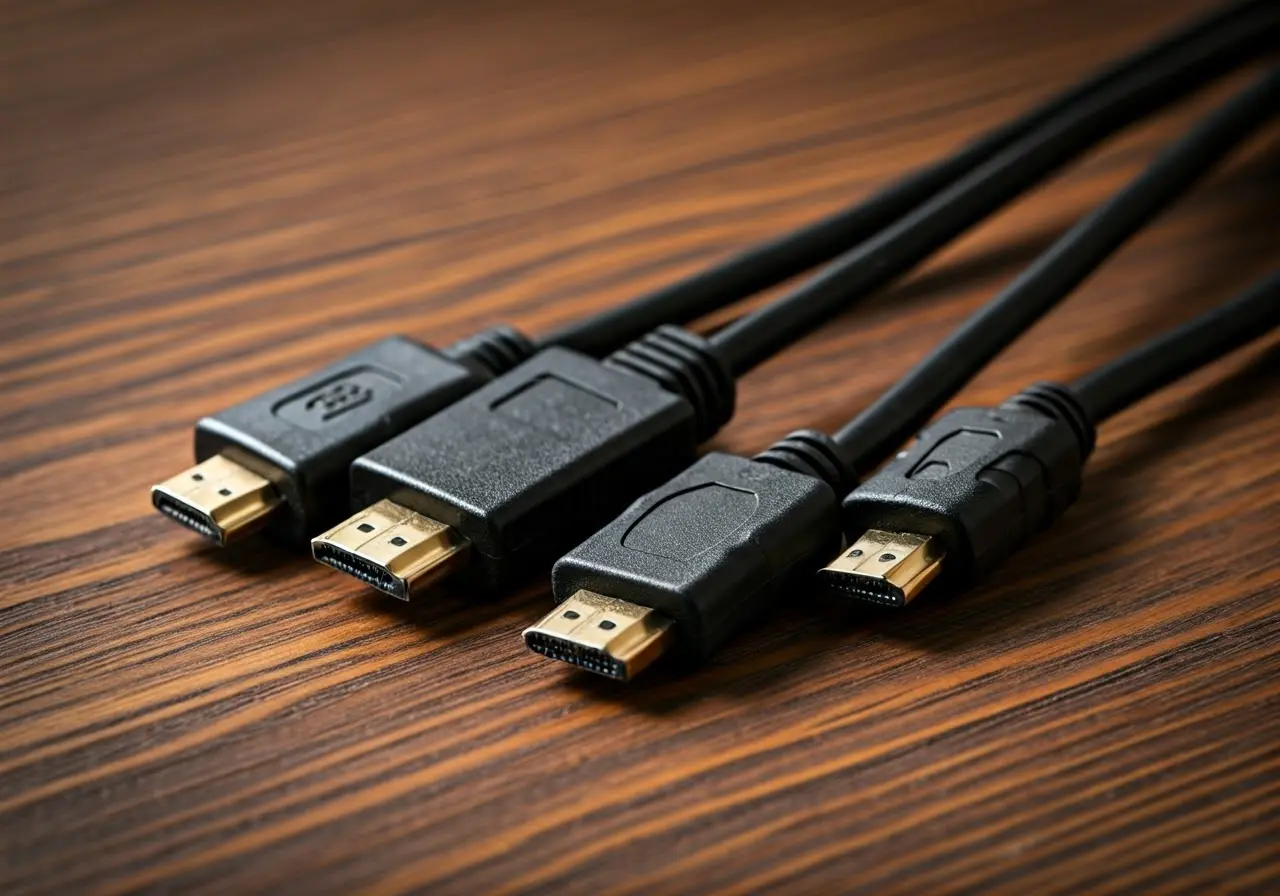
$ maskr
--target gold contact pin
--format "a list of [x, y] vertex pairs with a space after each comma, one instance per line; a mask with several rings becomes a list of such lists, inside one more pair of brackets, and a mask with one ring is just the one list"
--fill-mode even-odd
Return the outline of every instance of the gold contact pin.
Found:
[[581, 589], [537, 623], [523, 632], [524, 641], [530, 650], [616, 680], [629, 680], [660, 657], [673, 640], [673, 621], [652, 609]]
[[891, 606], [905, 606], [939, 574], [945, 554], [935, 540], [927, 536], [878, 530], [870, 530], [819, 573], [819, 578], [836, 591], [863, 600]]
[[317, 561], [350, 575], [396, 598], [408, 601], [414, 593], [424, 590], [462, 567], [468, 559], [470, 542], [452, 527], [384, 498], [312, 540], [312, 554]]
[[267, 479], [222, 455], [215, 455], [181, 474], [152, 487], [152, 503], [159, 512], [221, 545], [225, 545], [257, 530], [265, 524], [273, 511], [282, 504], [279, 494]]

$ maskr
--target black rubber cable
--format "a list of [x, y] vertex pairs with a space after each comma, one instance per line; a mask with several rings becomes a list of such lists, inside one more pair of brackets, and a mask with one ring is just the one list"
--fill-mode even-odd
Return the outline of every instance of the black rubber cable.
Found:
[[1280, 326], [1280, 270], [1276, 270], [1226, 303], [1152, 340], [1076, 381], [1071, 387], [1094, 423], [1099, 423], [1166, 386]]
[[896, 279], [953, 239], [1118, 130], [1148, 116], [1274, 45], [1280, 28], [1280, 2], [1211, 35], [1152, 68], [1101, 93], [1014, 144], [876, 236], [843, 255], [805, 283], [762, 308], [738, 319], [710, 337], [713, 345], [729, 364], [739, 376], [799, 339], [855, 301]]
[[1280, 112], [1280, 71], [1274, 69], [1216, 109], [1170, 146], [1138, 177], [1068, 231], [998, 295], [972, 316], [872, 405], [833, 436], [855, 470], [863, 470], [877, 464], [920, 429], [928, 419], [993, 358], [1073, 290], [1129, 238], [1190, 187], [1250, 134]]
[[788, 234], [753, 247], [711, 267], [621, 305], [570, 324], [540, 340], [541, 345], [560, 345], [601, 357], [665, 322], [687, 322], [771, 287], [827, 261], [879, 232], [1019, 139], [1100, 92], [1151, 67], [1265, 6], [1268, 0], [1249, 0], [1220, 8], [1115, 63], [1014, 120], [979, 137], [949, 157], [913, 173], [868, 198]]

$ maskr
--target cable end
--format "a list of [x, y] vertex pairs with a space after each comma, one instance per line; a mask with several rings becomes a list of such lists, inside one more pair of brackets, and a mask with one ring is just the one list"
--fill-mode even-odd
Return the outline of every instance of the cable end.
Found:
[[579, 590], [536, 624], [525, 630], [523, 635], [526, 646], [532, 651], [616, 680], [627, 681], [658, 659], [672, 642], [673, 621], [652, 609], [585, 590]]
[[451, 527], [384, 498], [311, 541], [313, 557], [319, 562], [352, 576], [393, 597], [407, 601], [413, 594], [434, 584], [461, 568], [468, 558], [470, 542]]
[[819, 572], [819, 579], [838, 592], [861, 600], [900, 608], [908, 603], [935, 578], [941, 570], [945, 554], [935, 540], [927, 536], [878, 530], [869, 530], [837, 559]]
[[152, 505], [162, 514], [222, 546], [260, 529], [281, 502], [279, 494], [267, 479], [222, 455], [216, 455], [182, 473], [151, 488]]

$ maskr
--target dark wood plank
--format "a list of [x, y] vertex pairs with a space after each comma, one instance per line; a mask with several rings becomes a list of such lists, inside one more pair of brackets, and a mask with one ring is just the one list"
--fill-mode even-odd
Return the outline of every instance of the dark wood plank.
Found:
[[[1280, 880], [1280, 347], [1273, 340], [1194, 377], [1106, 425], [1079, 504], [983, 588], [896, 614], [854, 613], [804, 594], [692, 676], [661, 673], [626, 690], [555, 668], [525, 652], [516, 632], [548, 602], [542, 585], [492, 605], [446, 592], [412, 610], [388, 604], [299, 557], [205, 549], [150, 511], [146, 486], [188, 462], [191, 421], [394, 330], [442, 342], [501, 319], [535, 332], [648, 288], [860, 196], [1204, 7], [1200, 1], [1062, 4], [993, 2], [607, 3], [96, 3], [6, 4], [0, 14], [4, 166], [0, 235], [3, 310], [0, 571], [0, 883], [4, 891], [176, 891], [687, 892], [1265, 890]], [[1232, 88], [1238, 78], [1121, 138], [956, 244], [917, 275], [771, 362], [741, 384], [741, 414], [715, 445], [749, 453], [799, 425], [832, 426], [865, 404], [1064, 228], [1139, 169], [1155, 149]], [[1280, 259], [1280, 156], [1274, 128], [1160, 220], [964, 391], [960, 401], [993, 403], [1035, 378], [1068, 378], [1231, 294]]]

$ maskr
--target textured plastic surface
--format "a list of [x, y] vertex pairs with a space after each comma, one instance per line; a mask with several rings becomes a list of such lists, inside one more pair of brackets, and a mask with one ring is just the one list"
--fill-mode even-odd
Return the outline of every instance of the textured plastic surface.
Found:
[[910, 446], [843, 500], [845, 529], [853, 538], [870, 528], [938, 537], [946, 553], [943, 575], [954, 585], [964, 586], [984, 577], [1034, 533], [1048, 526], [1073, 502], [1078, 493], [1083, 465], [1093, 446], [1093, 431], [1077, 401], [1064, 387], [1040, 383], [995, 409], [963, 408], [949, 412], [922, 432]]
[[621, 511], [634, 496], [666, 479], [691, 460], [697, 445], [694, 408], [688, 401], [648, 379], [566, 349], [550, 348], [440, 413], [360, 458], [352, 466], [353, 502], [363, 507], [385, 497], [456, 528], [473, 543], [471, 564], [460, 581], [483, 591], [504, 588], [531, 570], [548, 566], [558, 555]]
[[194, 435], [197, 461], [222, 452], [272, 481], [285, 500], [286, 511], [277, 512], [268, 533], [296, 545], [305, 545], [310, 537], [342, 520], [350, 511], [348, 467], [358, 456], [481, 386], [487, 379], [482, 372], [403, 337], [393, 337], [373, 344], [317, 372], [198, 422]]
[[765, 463], [722, 453], [710, 453], [659, 488], [653, 490], [555, 564], [552, 577], [555, 600], [562, 601], [582, 588], [656, 609], [676, 620], [677, 649], [688, 659], [702, 659], [765, 606], [805, 592], [799, 585], [841, 548], [839, 498], [824, 481]]

